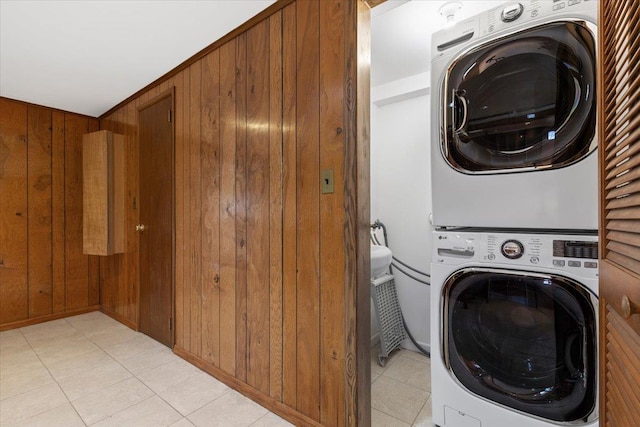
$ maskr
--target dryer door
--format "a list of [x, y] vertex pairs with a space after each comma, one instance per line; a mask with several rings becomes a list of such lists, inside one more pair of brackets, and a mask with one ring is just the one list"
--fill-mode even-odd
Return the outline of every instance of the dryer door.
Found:
[[442, 152], [449, 164], [463, 173], [504, 173], [566, 166], [580, 160], [595, 150], [596, 107], [595, 86], [596, 80], [594, 26], [583, 22], [556, 22], [517, 33], [491, 42], [461, 56], [449, 67], [443, 86], [444, 111], [443, 122], [445, 128]]
[[443, 288], [444, 304], [444, 353], [447, 366], [464, 387], [477, 395], [513, 409], [546, 419], [561, 422], [584, 421], [596, 418], [597, 380], [597, 325], [596, 321], [597, 299], [580, 284], [568, 278], [552, 275], [505, 270], [470, 268], [456, 272], [448, 278]]

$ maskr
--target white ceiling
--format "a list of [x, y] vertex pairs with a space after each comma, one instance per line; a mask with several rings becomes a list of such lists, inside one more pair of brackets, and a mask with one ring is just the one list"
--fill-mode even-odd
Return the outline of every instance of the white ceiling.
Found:
[[201, 1], [179, 0], [150, 1], [130, 0], [40, 1], [0, 0], [0, 96], [11, 98], [97, 117], [249, 19], [276, 1], [274, 0], [215, 0]]
[[[276, 0], [84, 0], [0, 0], [0, 96], [11, 98], [97, 117], [272, 4]], [[431, 0], [389, 0], [372, 11], [372, 86], [428, 71], [431, 33], [443, 27], [444, 19], [437, 11], [447, 1]], [[458, 15], [461, 20], [504, 1], [467, 0]]]

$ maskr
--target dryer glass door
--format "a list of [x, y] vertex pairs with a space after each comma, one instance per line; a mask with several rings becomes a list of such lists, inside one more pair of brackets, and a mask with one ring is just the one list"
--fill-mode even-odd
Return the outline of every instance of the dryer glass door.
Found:
[[594, 413], [596, 400], [597, 330], [596, 318], [597, 300], [577, 282], [560, 276], [502, 270], [480, 269], [464, 269], [450, 277], [445, 284], [444, 353], [448, 367], [464, 387], [478, 395], [507, 407], [553, 421], [568, 422], [587, 419]]
[[558, 168], [577, 162], [595, 150], [596, 103], [595, 90], [595, 40], [589, 24], [582, 22], [557, 22], [533, 28], [486, 44], [461, 56], [449, 67], [443, 89], [443, 123], [445, 127], [443, 146], [443, 154], [451, 166], [464, 173], [502, 173], [541, 168]]

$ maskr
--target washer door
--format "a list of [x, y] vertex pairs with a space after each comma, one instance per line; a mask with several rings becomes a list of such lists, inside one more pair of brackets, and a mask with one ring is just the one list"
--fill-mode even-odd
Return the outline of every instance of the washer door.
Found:
[[597, 350], [597, 299], [576, 281], [560, 276], [504, 270], [469, 268], [455, 273], [444, 284], [444, 353], [446, 364], [463, 386], [477, 395], [511, 408], [546, 419], [560, 422], [583, 421], [594, 418], [597, 395]]
[[443, 155], [452, 167], [464, 173], [506, 173], [538, 168], [559, 168], [580, 160], [596, 149], [595, 132], [596, 127], [595, 66], [595, 40], [589, 24], [582, 22], [558, 22], [533, 28], [489, 43], [458, 58], [448, 69], [443, 89], [443, 118], [444, 128]]

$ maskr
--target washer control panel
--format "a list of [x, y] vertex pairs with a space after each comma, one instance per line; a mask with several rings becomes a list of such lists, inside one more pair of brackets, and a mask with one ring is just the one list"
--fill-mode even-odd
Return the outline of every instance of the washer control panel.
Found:
[[501, 15], [502, 22], [510, 22], [514, 21], [520, 17], [523, 13], [524, 7], [521, 3], [512, 3], [503, 8]]
[[476, 263], [523, 267], [527, 266], [569, 271], [589, 277], [597, 277], [598, 267], [598, 243], [596, 234], [565, 235], [549, 234], [526, 234], [503, 232], [434, 231], [432, 262], [436, 263], [451, 264]]

